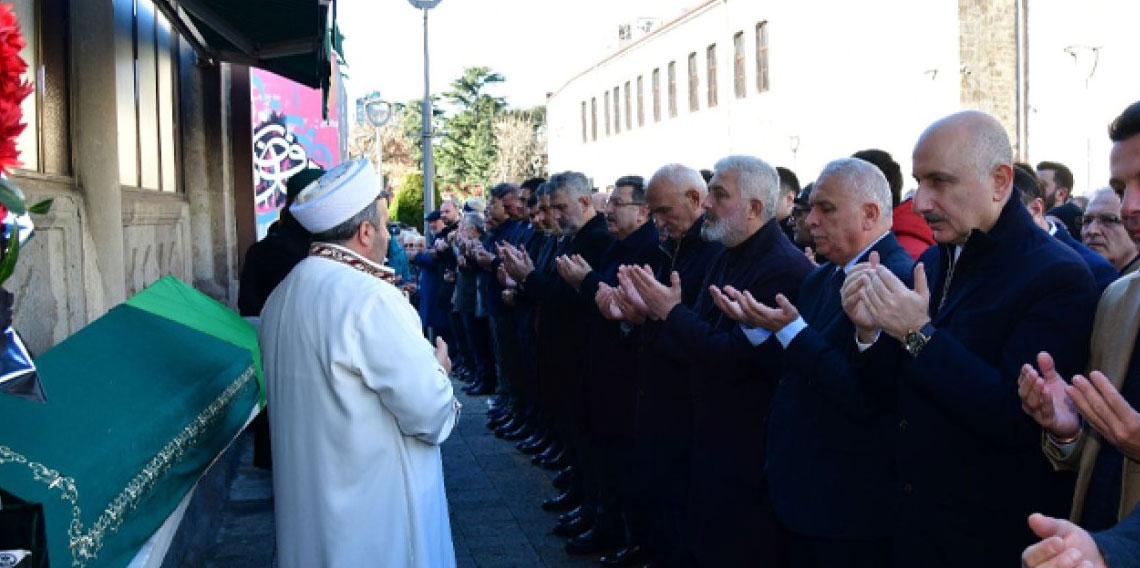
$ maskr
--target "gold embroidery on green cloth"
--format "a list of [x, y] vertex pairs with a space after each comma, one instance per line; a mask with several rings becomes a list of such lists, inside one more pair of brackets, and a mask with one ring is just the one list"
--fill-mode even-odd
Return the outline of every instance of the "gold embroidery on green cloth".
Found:
[[73, 478], [62, 476], [56, 471], [36, 462], [29, 462], [26, 457], [0, 444], [0, 465], [11, 463], [24, 464], [32, 471], [33, 479], [61, 492], [61, 499], [72, 504], [72, 519], [69, 525], [68, 534], [73, 566], [82, 567], [97, 558], [107, 531], [116, 531], [128, 513], [134, 509], [142, 498], [172, 466], [182, 458], [186, 450], [197, 443], [202, 435], [212, 427], [240, 390], [248, 384], [255, 374], [252, 365], [194, 419], [183, 428], [178, 435], [165, 445], [107, 506], [88, 531], [84, 531], [78, 492]]

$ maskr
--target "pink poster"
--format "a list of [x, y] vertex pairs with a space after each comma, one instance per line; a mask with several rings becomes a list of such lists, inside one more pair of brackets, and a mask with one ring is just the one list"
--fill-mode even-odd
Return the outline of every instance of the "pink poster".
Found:
[[277, 219], [279, 210], [285, 201], [287, 180], [301, 169], [318, 166], [327, 169], [340, 162], [335, 102], [330, 100], [329, 122], [322, 120], [321, 90], [304, 86], [264, 70], [251, 69], [251, 94], [255, 209], [258, 240], [265, 236], [269, 226]]

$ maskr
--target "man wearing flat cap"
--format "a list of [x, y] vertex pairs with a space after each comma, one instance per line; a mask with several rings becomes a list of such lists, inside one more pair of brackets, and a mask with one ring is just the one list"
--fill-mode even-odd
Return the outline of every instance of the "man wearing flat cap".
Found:
[[352, 566], [450, 567], [455, 565], [439, 448], [455, 425], [460, 411], [447, 376], [450, 366], [445, 342], [438, 341], [434, 350], [421, 334], [419, 317], [397, 289], [385, 279], [391, 269], [382, 266], [388, 246], [387, 203], [380, 180], [367, 159], [339, 164], [302, 191], [289, 211], [314, 236], [308, 257], [299, 263], [271, 294], [262, 312], [259, 336], [267, 385], [274, 454], [275, 517], [279, 567]]

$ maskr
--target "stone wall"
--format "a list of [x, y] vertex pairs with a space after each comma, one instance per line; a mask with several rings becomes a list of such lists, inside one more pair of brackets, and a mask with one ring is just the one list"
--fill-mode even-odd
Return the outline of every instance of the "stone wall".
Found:
[[[1019, 136], [1019, 113], [1024, 112], [1024, 105], [1018, 105], [1019, 65], [1025, 70], [1025, 62], [1018, 59], [1017, 31], [1020, 0], [959, 0], [961, 103], [963, 107], [982, 110], [995, 116], [1005, 127], [1014, 146], [1014, 156], [1024, 155]], [[1028, 84], [1023, 72], [1019, 78], [1023, 90]], [[1024, 23], [1024, 8], [1020, 12]]]

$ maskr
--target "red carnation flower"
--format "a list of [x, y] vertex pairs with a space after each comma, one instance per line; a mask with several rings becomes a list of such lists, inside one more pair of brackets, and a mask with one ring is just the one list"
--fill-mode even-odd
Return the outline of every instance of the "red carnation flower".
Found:
[[25, 47], [25, 41], [19, 29], [19, 23], [10, 5], [0, 3], [0, 171], [8, 175], [13, 167], [20, 165], [19, 152], [16, 146], [16, 139], [27, 125], [21, 123], [22, 115], [21, 103], [33, 90], [33, 85], [21, 77], [27, 69], [27, 64], [18, 53]]

